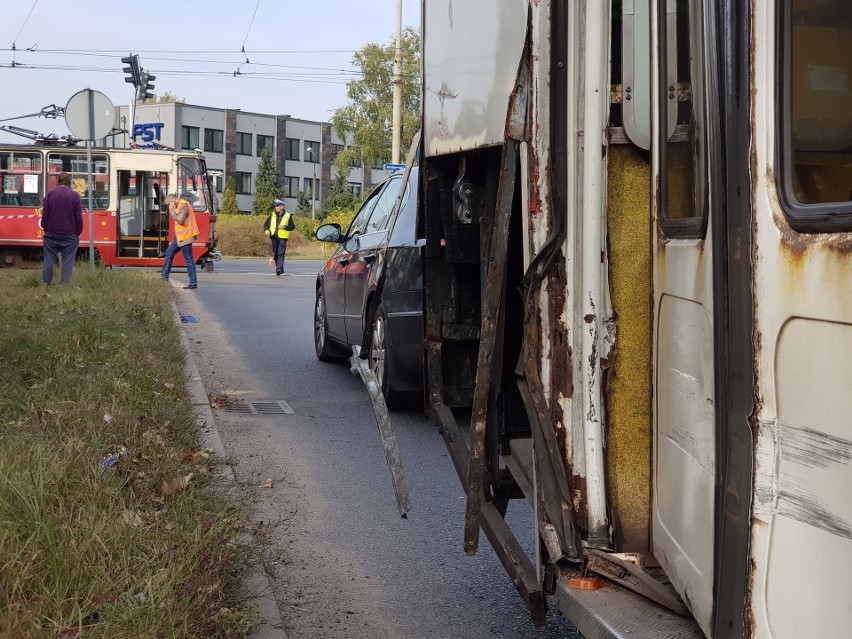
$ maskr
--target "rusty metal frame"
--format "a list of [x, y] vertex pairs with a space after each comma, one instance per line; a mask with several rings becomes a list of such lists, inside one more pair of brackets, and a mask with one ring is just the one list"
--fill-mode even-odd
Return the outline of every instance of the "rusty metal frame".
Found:
[[[537, 628], [546, 625], [547, 604], [545, 595], [537, 577], [536, 570], [505, 521], [497, 506], [492, 501], [484, 501], [481, 505], [480, 525], [509, 576], [529, 609], [532, 622]], [[460, 480], [464, 483], [468, 475], [471, 458], [466, 444], [450, 408], [441, 402], [431, 408]]]
[[497, 339], [505, 312], [505, 287], [509, 232], [517, 177], [518, 157], [518, 143], [511, 139], [505, 145], [502, 159], [495, 216], [490, 243], [489, 259], [486, 267], [485, 292], [482, 302], [482, 326], [477, 366], [477, 382], [475, 387], [471, 421], [470, 444], [470, 461], [465, 486], [467, 496], [464, 537], [464, 549], [469, 554], [475, 554], [479, 539], [479, 522], [484, 497], [486, 425], [490, 400], [494, 395], [493, 379], [495, 368], [502, 368], [502, 348], [497, 348]]

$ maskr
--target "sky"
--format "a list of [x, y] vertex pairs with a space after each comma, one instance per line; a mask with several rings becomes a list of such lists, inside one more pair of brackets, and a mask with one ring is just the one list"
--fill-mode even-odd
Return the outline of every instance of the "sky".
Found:
[[[4, 120], [38, 112], [50, 105], [65, 106], [73, 94], [88, 87], [102, 92], [116, 105], [128, 104], [134, 89], [124, 81], [121, 58], [133, 53], [139, 54], [141, 67], [156, 76], [154, 93], [172, 92], [193, 104], [327, 121], [335, 108], [346, 104], [346, 81], [353, 76], [352, 58], [355, 52], [370, 42], [392, 43], [396, 20], [396, 0], [208, 0], [204, 3], [156, 0], [141, 2], [108, 2], [104, 0], [18, 0], [4, 3], [0, 26], [0, 124], [13, 125], [46, 133], [68, 134], [64, 119], [34, 118]], [[403, 0], [402, 25], [420, 27], [420, 0]], [[0, 129], [0, 142], [27, 143], [27, 139]]]

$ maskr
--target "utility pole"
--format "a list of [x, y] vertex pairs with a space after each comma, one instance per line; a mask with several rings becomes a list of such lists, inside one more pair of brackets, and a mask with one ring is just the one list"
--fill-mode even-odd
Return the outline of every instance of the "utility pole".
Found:
[[315, 206], [317, 191], [316, 164], [316, 156], [313, 147], [309, 146], [305, 150], [310, 153], [313, 165], [313, 180], [311, 192], [311, 215], [312, 223], [315, 222]]
[[400, 139], [401, 117], [401, 100], [402, 80], [401, 76], [402, 70], [401, 35], [402, 27], [402, 0], [397, 0], [397, 22], [394, 61], [393, 92], [393, 109], [392, 132], [392, 163], [397, 164], [400, 162]]

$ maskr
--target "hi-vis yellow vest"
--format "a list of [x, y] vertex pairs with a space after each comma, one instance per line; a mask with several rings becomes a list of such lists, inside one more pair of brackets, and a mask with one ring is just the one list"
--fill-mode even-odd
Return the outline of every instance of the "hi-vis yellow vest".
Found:
[[277, 213], [273, 212], [271, 215], [269, 225], [270, 237], [276, 237], [280, 239], [288, 239], [289, 237], [290, 231], [286, 229], [292, 214], [286, 212], [282, 215], [281, 220], [278, 224], [277, 234], [275, 228], [275, 222], [277, 218]]
[[183, 224], [179, 224], [175, 220], [175, 233], [177, 244], [181, 247], [192, 242], [195, 238], [199, 236], [199, 231], [194, 211], [192, 207], [186, 200], [180, 199], [176, 206], [176, 211], [180, 212], [181, 207], [185, 205], [189, 213]]

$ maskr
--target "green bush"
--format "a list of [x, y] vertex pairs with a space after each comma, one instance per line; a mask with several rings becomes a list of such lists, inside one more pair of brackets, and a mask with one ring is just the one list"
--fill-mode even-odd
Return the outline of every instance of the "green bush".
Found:
[[342, 233], [346, 231], [354, 218], [356, 211], [349, 209], [335, 209], [324, 218], [322, 224], [333, 223], [340, 225]]
[[[271, 243], [269, 237], [264, 233], [263, 224], [266, 216], [228, 215], [218, 214], [217, 221], [218, 248], [224, 255], [234, 257], [262, 257], [267, 258], [271, 256]], [[305, 233], [309, 232], [312, 239], [309, 226], [302, 231], [299, 226], [300, 216], [296, 216], [297, 229], [291, 233], [288, 245], [288, 257], [298, 258], [317, 259], [322, 257], [321, 249], [316, 246], [318, 243], [310, 241]], [[311, 223], [308, 217], [307, 224]]]
[[320, 223], [312, 221], [309, 216], [295, 215], [294, 220], [296, 227], [296, 232], [315, 243], [316, 241], [314, 233], [319, 224]]

